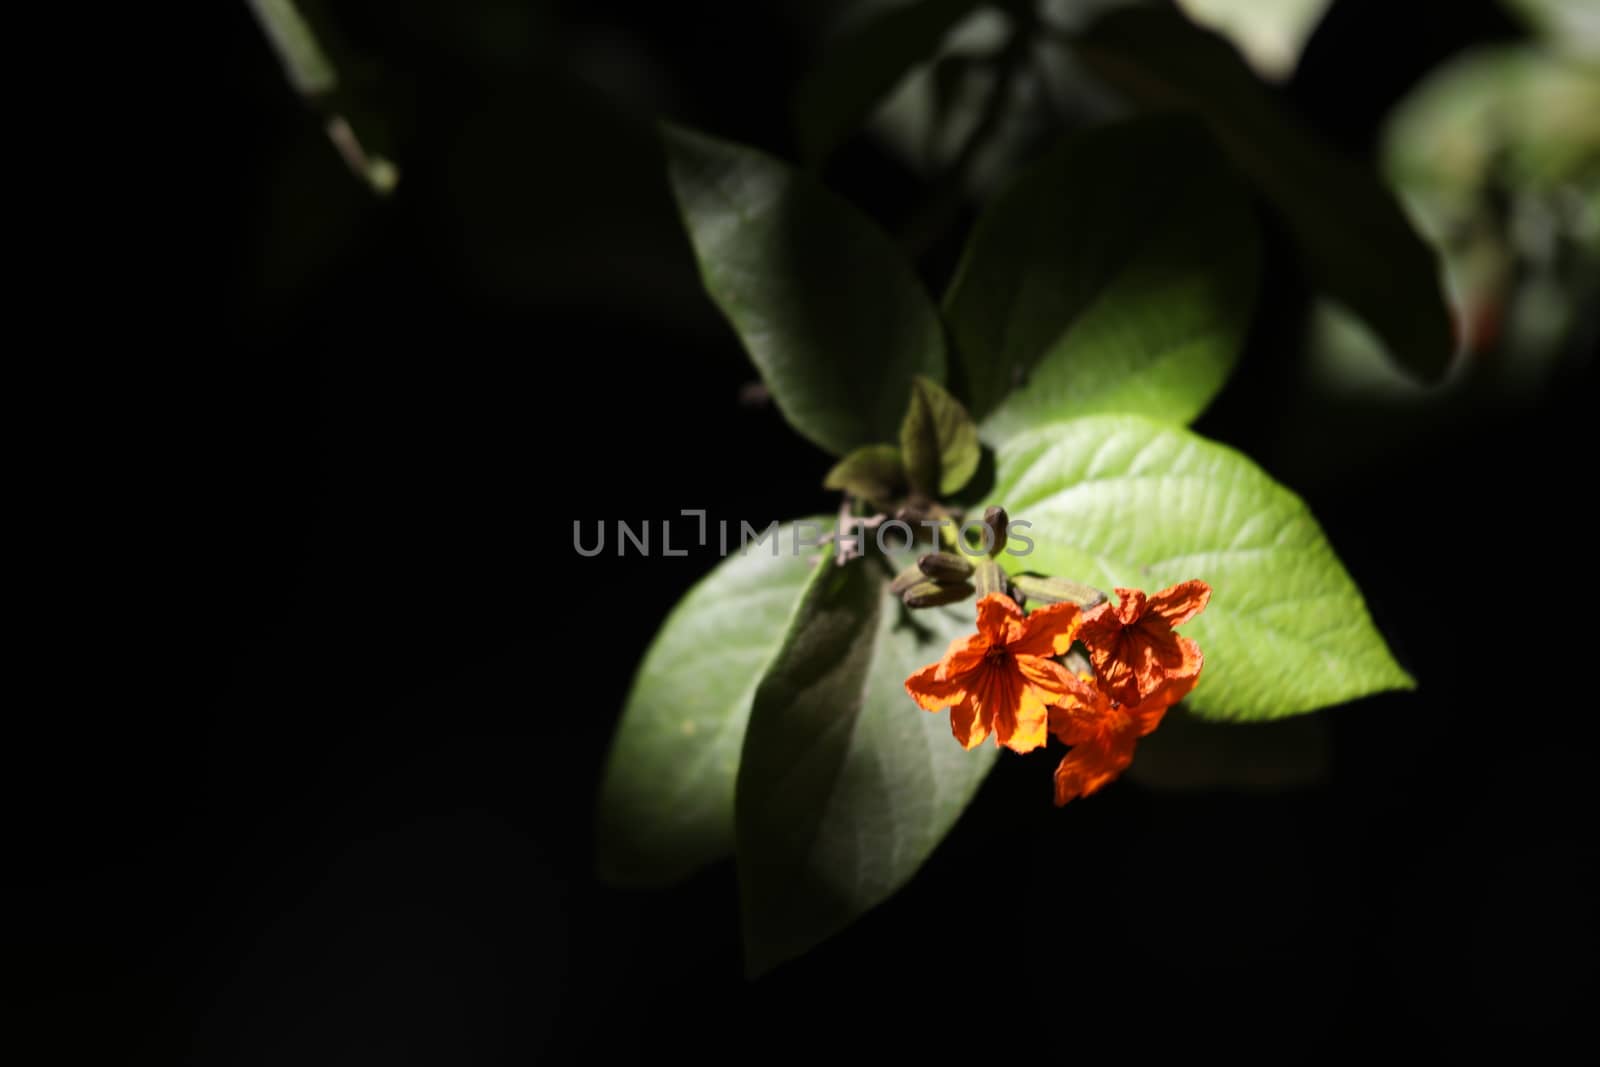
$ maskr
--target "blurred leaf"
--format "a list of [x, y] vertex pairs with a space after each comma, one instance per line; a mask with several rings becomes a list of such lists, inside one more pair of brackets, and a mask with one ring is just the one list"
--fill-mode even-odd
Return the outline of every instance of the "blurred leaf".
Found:
[[1600, 4], [1592, 0], [1504, 0], [1506, 6], [1514, 10], [1537, 32], [1544, 43], [1563, 53], [1592, 63], [1600, 59]]
[[990, 206], [975, 228], [944, 306], [974, 412], [984, 419], [985, 438], [993, 442], [1043, 421], [1096, 412], [1133, 412], [1182, 423], [1196, 417], [1221, 387], [1234, 364], [1249, 325], [1257, 283], [1259, 244], [1256, 220], [1237, 181], [1198, 121], [1159, 117], [1118, 124], [1067, 142], [1026, 173]]
[[1326, 720], [1314, 714], [1272, 722], [1243, 724], [1208, 722], [1190, 715], [1181, 705], [1166, 716], [1159, 729], [1139, 742], [1136, 756], [1127, 773], [1129, 778], [1148, 788], [1173, 791], [1210, 790], [1240, 791], [1303, 788], [1319, 785], [1327, 779], [1330, 761], [1330, 742]]
[[1013, 24], [1004, 12], [992, 7], [978, 7], [944, 36], [936, 57], [915, 66], [871, 114], [867, 128], [881, 145], [919, 176], [935, 180], [952, 166], [981, 124], [996, 85], [998, 60], [1013, 33]]
[[1264, 78], [1277, 82], [1285, 81], [1293, 71], [1308, 39], [1330, 4], [1330, 0], [1177, 0], [1178, 7], [1194, 22], [1222, 34], [1235, 44], [1254, 70]]
[[971, 604], [909, 612], [886, 595], [887, 575], [879, 560], [867, 558], [843, 567], [821, 565], [803, 598], [787, 640], [757, 691], [738, 779], [737, 838], [747, 966], [753, 976], [807, 951], [895, 892], [909, 880], [956, 821], [992, 765], [997, 751], [989, 745], [968, 753], [952, 738], [947, 714], [922, 711], [907, 695], [902, 684], [913, 671], [939, 658], [952, 638], [973, 629]]
[[1183, 629], [1205, 651], [1205, 672], [1187, 704], [1199, 716], [1220, 720], [1258, 720], [1285, 717], [1376, 692], [1413, 686], [1370, 621], [1363, 599], [1302, 501], [1242, 455], [1182, 429], [1131, 416], [1093, 416], [1057, 423], [1011, 439], [1000, 450], [992, 502], [1004, 505], [1014, 520], [1027, 520], [1036, 546], [1018, 565], [1102, 588], [1127, 587], [1154, 591], [1183, 580], [1201, 578], [1215, 590], [1207, 610]]
[[757, 151], [673, 127], [663, 127], [672, 183], [708, 292], [740, 336], [782, 413], [797, 431], [836, 456], [865, 445], [894, 439], [914, 374], [943, 380], [945, 359], [941, 323], [919, 281], [888, 239], [854, 208], [783, 163]]
[[954, 494], [967, 484], [977, 469], [981, 455], [976, 424], [958, 401], [937, 384], [919, 376], [913, 382], [911, 401], [900, 430], [901, 452], [911, 489], [935, 499]]
[[1387, 170], [1396, 183], [1473, 191], [1497, 179], [1515, 186], [1548, 189], [1567, 182], [1597, 181], [1600, 159], [1600, 68], [1557, 59], [1538, 46], [1518, 45], [1472, 50], [1433, 70], [1394, 110], [1383, 133], [1383, 155]]
[[338, 85], [336, 72], [317, 40], [315, 33], [292, 0], [247, 0], [259, 24], [278, 55], [291, 86], [303, 96], [314, 96], [332, 92]]
[[1504, 400], [1541, 387], [1572, 349], [1571, 337], [1600, 291], [1600, 68], [1557, 57], [1542, 47], [1519, 45], [1471, 50], [1430, 73], [1392, 112], [1382, 136], [1385, 168], [1422, 228], [1442, 251], [1472, 370], [1494, 399]]
[[1078, 54], [1105, 78], [1145, 108], [1191, 111], [1206, 119], [1237, 165], [1252, 178], [1283, 217], [1316, 282], [1372, 325], [1398, 362], [1422, 380], [1438, 380], [1449, 369], [1455, 348], [1450, 315], [1440, 289], [1439, 270], [1433, 251], [1415, 232], [1392, 194], [1371, 170], [1335, 152], [1286, 111], [1226, 42], [1170, 11], [1134, 8], [1116, 11], [1097, 22], [1074, 44]]
[[876, 504], [888, 502], [899, 496], [907, 484], [906, 474], [899, 449], [892, 445], [870, 445], [856, 450], [835, 465], [825, 477], [823, 488], [846, 491]]
[[770, 542], [747, 546], [747, 554], [729, 556], [679, 602], [658, 632], [637, 671], [614, 741], [603, 781], [599, 813], [598, 864], [602, 877], [613, 884], [655, 886], [673, 882], [733, 851], [735, 779], [753, 694], [760, 678], [782, 640], [802, 591], [817, 567], [818, 552], [793, 553], [796, 525], [779, 527], [776, 556]]
[[821, 161], [860, 126], [882, 100], [915, 66], [933, 57], [946, 33], [979, 4], [981, 0], [921, 0], [867, 16], [823, 56], [824, 63], [801, 82], [795, 94], [795, 121], [802, 154], [808, 161]]
[[1418, 440], [1530, 402], [1572, 363], [1587, 357], [1582, 335], [1600, 299], [1600, 121], [1600, 68], [1584, 66], [1541, 46], [1519, 44], [1470, 49], [1434, 69], [1396, 105], [1385, 122], [1381, 145], [1385, 172], [1424, 234], [1440, 251], [1464, 346], [1459, 369], [1445, 387], [1421, 388], [1387, 360], [1381, 340], [1340, 307], [1318, 299], [1307, 324], [1305, 374], [1297, 389], [1279, 398], [1277, 439], [1271, 447], [1276, 470], [1292, 472], [1302, 486], [1378, 465]]

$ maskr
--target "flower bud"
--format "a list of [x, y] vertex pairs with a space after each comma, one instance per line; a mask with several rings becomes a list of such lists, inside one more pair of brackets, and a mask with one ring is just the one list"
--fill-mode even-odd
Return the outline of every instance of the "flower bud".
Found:
[[1003, 508], [991, 505], [985, 512], [983, 520], [990, 533], [988, 553], [992, 557], [996, 557], [1004, 551], [1008, 542], [1009, 516]]
[[917, 564], [922, 574], [941, 582], [962, 582], [973, 576], [974, 567], [965, 557], [952, 553], [939, 552], [926, 554], [920, 557]]
[[925, 580], [907, 589], [902, 598], [908, 608], [922, 608], [935, 607], [955, 603], [972, 596], [974, 589], [973, 585], [966, 582], [941, 584], [932, 580]]
[[928, 577], [918, 565], [914, 564], [899, 573], [890, 584], [889, 590], [892, 595], [899, 596], [915, 585], [927, 581]]
[[1019, 594], [1028, 600], [1044, 604], [1072, 602], [1086, 609], [1107, 600], [1106, 594], [1093, 587], [1065, 579], [1039, 575], [1022, 574], [1013, 577], [1012, 581]]

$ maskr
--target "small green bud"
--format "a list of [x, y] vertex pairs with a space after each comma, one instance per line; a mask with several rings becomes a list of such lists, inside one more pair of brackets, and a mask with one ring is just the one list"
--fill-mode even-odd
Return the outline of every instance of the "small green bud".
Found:
[[889, 588], [892, 595], [899, 596], [915, 585], [927, 581], [928, 577], [918, 565], [914, 564], [899, 573], [892, 582]]
[[902, 600], [908, 608], [922, 608], [935, 607], [959, 602], [973, 595], [974, 589], [973, 585], [966, 582], [941, 584], [932, 580], [924, 580], [905, 591]]
[[972, 576], [974, 568], [968, 560], [958, 554], [939, 552], [925, 554], [919, 558], [917, 565], [925, 576], [944, 582], [957, 582], [964, 581]]
[[1002, 507], [992, 506], [985, 511], [983, 520], [990, 533], [988, 554], [992, 557], [998, 557], [1006, 548], [1008, 541], [1009, 518], [1007, 512]]
[[1012, 581], [1018, 592], [1028, 600], [1045, 604], [1072, 602], [1084, 608], [1092, 607], [1106, 600], [1106, 595], [1093, 587], [1065, 579], [1029, 574], [1022, 574], [1014, 577]]

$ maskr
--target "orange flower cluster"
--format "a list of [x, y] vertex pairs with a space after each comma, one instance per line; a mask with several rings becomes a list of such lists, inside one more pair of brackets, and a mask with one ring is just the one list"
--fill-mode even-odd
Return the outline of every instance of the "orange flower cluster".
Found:
[[[997, 743], [1021, 753], [1043, 746], [1051, 734], [1072, 748], [1055, 771], [1055, 804], [1093, 793], [1117, 777], [1131, 763], [1137, 740], [1157, 728], [1166, 710], [1193, 690], [1204, 662], [1198, 645], [1173, 630], [1203, 610], [1212, 590], [1202, 581], [1187, 581], [1148, 596], [1142, 591], [1117, 588], [1119, 604], [1103, 603], [1085, 613], [1071, 603], [1052, 604], [1025, 615], [1012, 598], [995, 592], [983, 597], [977, 605], [977, 633], [953, 641], [943, 658], [908, 677], [905, 688], [922, 708], [933, 711], [949, 706], [953, 733], [964, 748], [973, 748], [993, 732]], [[1094, 674], [1075, 675], [1058, 661], [1079, 640], [1085, 646]]]

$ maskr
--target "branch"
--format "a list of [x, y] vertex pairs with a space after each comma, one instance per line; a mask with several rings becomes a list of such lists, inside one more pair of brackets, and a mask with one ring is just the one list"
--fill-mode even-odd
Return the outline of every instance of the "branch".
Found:
[[378, 195], [388, 195], [398, 183], [399, 171], [392, 162], [380, 155], [366, 151], [347, 119], [332, 102], [339, 83], [336, 70], [318, 41], [312, 28], [291, 0], [245, 0], [278, 56], [290, 85], [315, 110], [324, 115], [326, 134], [349, 168]]

